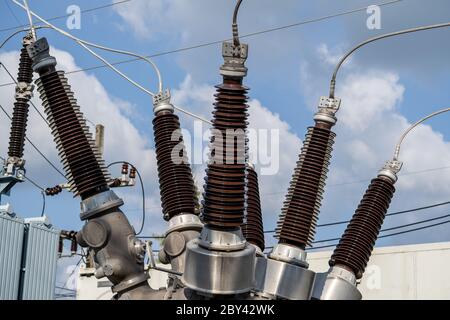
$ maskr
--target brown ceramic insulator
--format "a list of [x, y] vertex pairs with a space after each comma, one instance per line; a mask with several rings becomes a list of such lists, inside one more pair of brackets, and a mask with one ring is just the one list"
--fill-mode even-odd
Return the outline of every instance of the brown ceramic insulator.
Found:
[[[210, 161], [206, 171], [203, 206], [203, 218], [206, 224], [217, 229], [223, 229], [240, 227], [244, 220], [247, 150], [247, 141], [246, 136], [248, 109], [246, 93], [248, 89], [242, 85], [241, 80], [225, 79], [223, 84], [216, 86], [217, 90], [213, 114], [213, 135], [211, 139], [211, 148]], [[222, 136], [217, 136], [219, 132]]]
[[53, 196], [58, 194], [62, 192], [62, 190], [63, 190], [61, 186], [57, 185], [54, 187], [46, 188], [45, 190], [45, 194], [48, 196]]
[[[24, 144], [26, 132], [29, 107], [29, 100], [26, 98], [17, 97], [14, 105], [10, 131], [9, 141], [8, 156], [12, 157], [23, 158]], [[21, 50], [19, 63], [19, 67], [17, 81], [19, 83], [26, 83], [31, 84], [33, 74], [32, 61], [27, 52], [25, 44]]]
[[86, 198], [108, 189], [107, 181], [109, 181], [108, 173], [101, 156], [89, 131], [89, 129], [64, 75], [64, 71], [53, 71], [44, 74], [36, 81], [40, 95], [57, 147], [59, 155], [62, 159], [63, 166], [67, 174], [70, 190], [74, 192], [75, 196], [80, 195], [82, 199]]
[[259, 190], [258, 177], [256, 171], [251, 167], [247, 167], [247, 203], [245, 221], [242, 225], [241, 228], [244, 236], [247, 241], [259, 247], [264, 252], [265, 244], [264, 233], [260, 197]]
[[361, 201], [338, 244], [329, 262], [330, 266], [340, 265], [348, 268], [352, 270], [358, 279], [361, 278], [369, 260], [387, 211], [395, 190], [393, 183], [390, 179], [378, 177], [372, 180]]
[[331, 158], [332, 146], [334, 142], [335, 135], [330, 129], [317, 126], [309, 127], [303, 145], [288, 191], [281, 213], [276, 231], [276, 236], [281, 243], [288, 243], [303, 248], [311, 244], [315, 233], [315, 229], [325, 185], [326, 176]]
[[[180, 130], [180, 124], [178, 116], [168, 111], [161, 111], [154, 117], [153, 124], [158, 171], [161, 200], [163, 211], [164, 219], [168, 220], [174, 216], [185, 213], [192, 214], [199, 214], [196, 210], [196, 201], [195, 188], [191, 170], [187, 157], [183, 139]], [[178, 139], [172, 139], [174, 132], [180, 134]]]

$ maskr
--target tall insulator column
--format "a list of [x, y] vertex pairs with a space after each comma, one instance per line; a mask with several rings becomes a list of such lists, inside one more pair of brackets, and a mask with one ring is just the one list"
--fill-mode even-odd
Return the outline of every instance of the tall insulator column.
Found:
[[323, 195], [328, 169], [330, 163], [332, 148], [334, 141], [335, 135], [330, 129], [331, 127], [319, 122], [313, 127], [309, 127], [303, 145], [290, 185], [278, 224], [276, 236], [279, 238], [280, 243], [284, 243], [296, 246], [302, 249], [311, 244], [314, 237], [316, 224]]
[[247, 122], [247, 89], [243, 84], [243, 79], [248, 71], [244, 65], [247, 55], [247, 45], [234, 42], [230, 43], [223, 42], [222, 53], [225, 61], [220, 70], [223, 77], [223, 83], [217, 86], [216, 100], [214, 104], [212, 136], [210, 142], [211, 153], [206, 173], [203, 199], [203, 219], [205, 224], [199, 238], [187, 243], [186, 264], [190, 266], [185, 271], [182, 280], [190, 289], [202, 294], [221, 296], [225, 295], [230, 296], [241, 294], [248, 294], [253, 286], [255, 255], [255, 248], [247, 243], [242, 233], [241, 226], [244, 221], [247, 153], [247, 140], [246, 136]]
[[158, 171], [161, 200], [163, 211], [164, 219], [169, 220], [177, 215], [184, 214], [196, 214], [195, 191], [194, 183], [190, 165], [189, 165], [178, 116], [174, 114], [172, 110], [166, 109], [156, 112], [153, 124]]
[[297, 263], [305, 262], [306, 255], [305, 250], [306, 246], [310, 246], [315, 234], [315, 230], [322, 199], [331, 157], [332, 148], [336, 134], [330, 130], [338, 120], [334, 116], [340, 105], [340, 100], [322, 97], [319, 104], [319, 110], [314, 117], [315, 125], [308, 128], [298, 160], [290, 184], [279, 219], [275, 235], [279, 240], [279, 245], [275, 247], [272, 253], [273, 256], [285, 255], [287, 251], [296, 251]]
[[[256, 294], [276, 299], [280, 298], [294, 300], [304, 300], [310, 299], [315, 281], [315, 273], [309, 270], [306, 258], [306, 246], [310, 245], [314, 237], [316, 225], [323, 195], [335, 135], [331, 130], [337, 120], [335, 114], [339, 107], [340, 100], [322, 97], [319, 104], [319, 110], [314, 116], [315, 125], [308, 128], [298, 160], [290, 184], [279, 219], [275, 235], [279, 240], [278, 244], [272, 249], [266, 258], [258, 258], [256, 264], [256, 284], [255, 288]], [[291, 283], [293, 277], [297, 280], [289, 286], [280, 286], [279, 283]]]
[[395, 160], [387, 162], [376, 178], [372, 180], [346, 229], [333, 253], [329, 262], [330, 269], [327, 273], [319, 275], [314, 295], [314, 298], [325, 300], [357, 299], [361, 299], [361, 295], [356, 286], [356, 281], [362, 277], [370, 257], [386, 214], [395, 191], [394, 185], [397, 180], [397, 174], [401, 168], [401, 162]]
[[33, 94], [33, 89], [32, 80], [33, 76], [32, 61], [26, 49], [27, 46], [33, 42], [31, 35], [30, 34], [23, 38], [23, 46], [21, 50], [19, 64], [15, 97], [13, 112], [10, 131], [8, 152], [8, 156], [12, 161], [16, 162], [23, 157], [29, 107], [29, 101]]
[[224, 77], [224, 83], [217, 86], [216, 100], [213, 115], [213, 136], [211, 140], [211, 153], [210, 162], [206, 171], [204, 199], [203, 204], [203, 215], [204, 221], [207, 225], [219, 230], [223, 230], [240, 227], [244, 220], [245, 198], [246, 160], [247, 156], [246, 136], [248, 109], [246, 93], [248, 89], [242, 85], [242, 78], [238, 79]]
[[[170, 101], [170, 90], [156, 94], [153, 101], [155, 117], [153, 123], [160, 190], [161, 202], [164, 218], [169, 224], [162, 247], [158, 255], [162, 263], [171, 264], [172, 270], [183, 273], [185, 266], [185, 253], [186, 243], [193, 239], [197, 238], [203, 225], [198, 216], [198, 201], [194, 181], [189, 163], [178, 116], [174, 114], [174, 108]], [[178, 281], [171, 284], [177, 286]]]
[[394, 182], [389, 178], [381, 176], [372, 180], [352, 218], [340, 240], [329, 262], [330, 266], [342, 266], [348, 268], [355, 274], [357, 279], [361, 278], [367, 265], [392, 198], [395, 191]]
[[258, 177], [256, 172], [252, 165], [247, 165], [247, 203], [245, 221], [241, 226], [243, 234], [245, 238], [248, 242], [253, 244], [259, 248], [261, 252], [264, 251], [265, 245], [263, 222], [260, 197], [259, 190]]
[[131, 299], [148, 299], [152, 297], [153, 292], [148, 285], [143, 263], [145, 252], [145, 243], [136, 238], [134, 230], [123, 213], [119, 208], [124, 202], [107, 186], [108, 174], [81, 112], [63, 71], [56, 71], [56, 59], [49, 54], [49, 46], [46, 39], [42, 38], [26, 48], [33, 62], [33, 68], [40, 76], [36, 82], [45, 111], [61, 158], [68, 178], [71, 191], [82, 198], [80, 218], [86, 221], [81, 231], [77, 233], [77, 242], [83, 247], [88, 247], [95, 252], [96, 271], [94, 275], [98, 278], [107, 277], [113, 284], [112, 291], [116, 293], [116, 298]]

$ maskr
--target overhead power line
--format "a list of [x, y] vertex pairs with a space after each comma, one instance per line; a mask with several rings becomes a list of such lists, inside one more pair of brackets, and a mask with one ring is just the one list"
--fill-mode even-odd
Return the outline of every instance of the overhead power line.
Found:
[[[25, 137], [25, 138], [30, 145], [36, 150], [47, 163], [61, 175], [66, 179], [65, 175], [47, 158], [33, 142], [27, 137]], [[0, 108], [3, 112], [9, 119], [10, 120], [12, 119], [10, 115], [8, 113], [3, 107], [4, 106], [0, 105]]]
[[[411, 229], [404, 231], [394, 233], [380, 236], [377, 239], [384, 238], [405, 234], [422, 230], [431, 228], [449, 223], [450, 223], [450, 220], [449, 220], [421, 227]], [[337, 244], [338, 243], [335, 244], [322, 246], [309, 248], [306, 250], [313, 250], [318, 249], [335, 247]]]
[[[418, 207], [406, 210], [397, 211], [395, 212], [387, 213], [386, 216], [391, 216], [403, 214], [412, 212], [419, 211], [432, 208], [446, 205], [450, 204], [450, 201], [444, 201], [446, 202], [442, 202], [429, 205], [425, 206]], [[317, 227], [322, 227], [333, 226], [337, 225], [346, 224], [350, 222], [350, 220], [341, 220], [343, 221], [338, 221], [329, 223], [321, 224], [317, 225]], [[273, 233], [277, 230], [265, 230], [264, 233]]]
[[[389, 231], [401, 229], [407, 227], [413, 226], [429, 222], [439, 220], [445, 218], [450, 217], [450, 214], [440, 216], [436, 217], [418, 221], [412, 223], [404, 224], [393, 227], [381, 229], [380, 232], [384, 232]], [[340, 237], [338, 238], [334, 238], [322, 240], [314, 241], [312, 242], [313, 244], [329, 242], [334, 241], [339, 241]]]
[[[319, 22], [342, 16], [364, 11], [365, 13], [367, 6], [350, 10], [343, 11], [333, 14], [323, 16], [290, 24], [258, 31], [241, 35], [240, 38], [248, 38], [264, 34], [278, 31], [292, 28], [300, 26]], [[187, 51], [219, 44], [225, 41], [230, 41], [233, 39], [229, 38], [230, 39], [224, 39], [183, 47], [176, 49], [161, 52], [145, 56], [147, 58], [151, 58]], [[105, 63], [100, 65], [79, 69], [66, 72], [66, 74], [71, 74], [86, 71], [90, 71], [103, 68], [108, 67]], [[113, 66], [140, 61], [140, 58], [133, 58], [118, 61], [110, 64]], [[401, 2], [402, 0], [395, 0], [391, 1], [376, 4], [381, 7]], [[4, 84], [0, 84], [0, 87], [11, 85], [14, 83], [6, 83]]]
[[[80, 13], [89, 13], [100, 10], [108, 8], [129, 2], [133, 1], [131, 0], [120, 0], [122, 1], [118, 1], [100, 6], [86, 9], [82, 10], [80, 10]], [[18, 25], [11, 27], [0, 29], [0, 32], [4, 32], [18, 29], [27, 27], [30, 25], [26, 24], [20, 24], [22, 25]], [[45, 20], [52, 21], [67, 18], [71, 16], [71, 14], [64, 14], [66, 15], [53, 16], [55, 17], [48, 18]], [[5, 2], [9, 1], [10, 0], [5, 0]]]
[[[421, 227], [411, 229], [394, 233], [389, 234], [380, 236], [377, 239], [390, 237], [409, 233], [427, 229], [442, 225], [449, 223], [450, 223], [450, 219], [445, 221], [441, 222]], [[305, 250], [314, 250], [326, 248], [330, 248], [334, 247], [339, 243], [335, 243], [335, 244], [320, 246], [308, 248]], [[266, 247], [265, 250], [269, 250], [273, 248], [273, 246], [269, 246], [271, 247]]]

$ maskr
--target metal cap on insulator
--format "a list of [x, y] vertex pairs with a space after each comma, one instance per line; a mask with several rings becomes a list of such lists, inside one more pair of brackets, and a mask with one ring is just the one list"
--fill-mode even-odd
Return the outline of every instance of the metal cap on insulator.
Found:
[[168, 111], [173, 113], [174, 112], [174, 108], [170, 101], [171, 97], [170, 89], [166, 89], [164, 92], [162, 91], [158, 93], [153, 96], [153, 110], [155, 115], [162, 111]]
[[337, 119], [335, 115], [336, 113], [339, 109], [341, 101], [341, 99], [322, 96], [320, 99], [318, 108], [318, 112], [314, 115], [314, 120], [317, 122], [324, 122], [330, 124], [332, 127], [337, 121]]
[[385, 166], [378, 172], [378, 177], [386, 177], [390, 179], [394, 184], [398, 179], [397, 174], [401, 169], [403, 164], [401, 161], [395, 160], [391, 160], [386, 162]]
[[46, 38], [41, 38], [36, 41], [28, 46], [27, 49], [29, 55], [33, 62], [32, 66], [34, 71], [41, 73], [42, 70], [47, 69], [51, 69], [55, 67], [57, 63], [55, 58], [49, 54], [49, 46], [48, 42]]
[[231, 42], [222, 42], [222, 55], [224, 59], [224, 64], [220, 68], [220, 74], [223, 76], [232, 77], [236, 77], [241, 78], [247, 75], [247, 69], [244, 64], [248, 56], [248, 45], [241, 43], [237, 45]]

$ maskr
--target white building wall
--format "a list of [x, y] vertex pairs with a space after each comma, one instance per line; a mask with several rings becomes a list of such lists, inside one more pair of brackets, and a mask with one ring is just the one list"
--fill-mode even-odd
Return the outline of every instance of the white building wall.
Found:
[[[450, 242], [436, 243], [412, 245], [376, 248], [374, 251], [364, 275], [358, 287], [362, 294], [364, 299], [372, 300], [383, 299], [450, 299], [450, 274], [448, 271], [450, 264]], [[332, 253], [330, 250], [326, 252], [312, 252], [308, 253], [308, 260], [310, 264], [310, 269], [316, 272], [323, 272], [328, 270], [328, 261]]]

